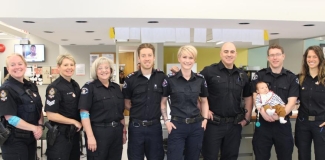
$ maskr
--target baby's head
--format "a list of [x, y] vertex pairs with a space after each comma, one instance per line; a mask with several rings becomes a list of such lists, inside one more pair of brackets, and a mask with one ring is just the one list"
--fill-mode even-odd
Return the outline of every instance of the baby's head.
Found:
[[257, 83], [256, 86], [256, 92], [260, 94], [265, 94], [269, 92], [268, 86], [265, 82], [261, 81]]

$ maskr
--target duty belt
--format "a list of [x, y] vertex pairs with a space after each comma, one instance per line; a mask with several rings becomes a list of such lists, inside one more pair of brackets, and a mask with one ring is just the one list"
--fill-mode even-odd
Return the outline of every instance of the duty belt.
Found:
[[298, 117], [301, 119], [305, 119], [309, 121], [324, 121], [325, 120], [325, 116], [324, 115], [314, 116], [309, 116], [301, 114], [298, 114]]
[[204, 119], [200, 116], [199, 116], [192, 118], [183, 118], [175, 116], [172, 116], [171, 120], [173, 120], [183, 122], [187, 124], [189, 124], [199, 122], [203, 120]]
[[133, 117], [130, 121], [130, 122], [140, 124], [138, 125], [146, 126], [150, 126], [156, 124], [158, 124], [160, 121], [157, 119], [149, 120], [145, 120], [133, 119]]
[[111, 122], [106, 122], [96, 123], [92, 123], [93, 126], [102, 127], [115, 127], [119, 125], [121, 123], [117, 121], [113, 121]]

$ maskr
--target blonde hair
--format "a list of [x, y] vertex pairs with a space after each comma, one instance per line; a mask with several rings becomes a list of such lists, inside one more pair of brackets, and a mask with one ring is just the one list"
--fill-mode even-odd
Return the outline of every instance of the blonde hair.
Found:
[[94, 80], [98, 79], [97, 75], [97, 71], [98, 67], [102, 64], [106, 64], [106, 62], [109, 66], [111, 70], [110, 76], [109, 79], [111, 79], [113, 75], [113, 71], [114, 63], [113, 61], [105, 57], [99, 57], [92, 63], [90, 72], [91, 76]]
[[64, 59], [68, 59], [74, 62], [74, 64], [76, 64], [75, 60], [73, 56], [69, 54], [60, 54], [57, 58], [57, 60], [56, 61], [58, 66], [62, 66], [61, 65]]
[[197, 50], [194, 46], [190, 45], [186, 45], [184, 46], [183, 46], [179, 48], [177, 56], [180, 57], [183, 53], [188, 52], [186, 53], [192, 54], [192, 55], [195, 61], [197, 57]]
[[[6, 66], [8, 69], [8, 64], [9, 62], [8, 61], [10, 57], [17, 56], [21, 58], [27, 68], [27, 63], [24, 57], [20, 54], [16, 53], [11, 53], [13, 54], [9, 54], [6, 58]], [[9, 73], [4, 77], [3, 82], [9, 78], [10, 74]]]

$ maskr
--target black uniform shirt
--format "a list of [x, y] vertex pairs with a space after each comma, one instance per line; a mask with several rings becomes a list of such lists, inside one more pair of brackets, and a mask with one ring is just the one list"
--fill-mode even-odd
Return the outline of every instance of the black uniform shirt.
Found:
[[209, 109], [215, 114], [224, 117], [233, 117], [242, 112], [241, 107], [241, 102], [242, 96], [247, 97], [251, 96], [250, 86], [247, 74], [243, 71], [239, 69], [234, 65], [233, 70], [228, 70], [221, 61], [219, 63], [210, 65], [206, 67], [200, 72], [205, 78], [207, 82], [209, 94], [208, 99], [209, 105]]
[[73, 119], [80, 121], [80, 114], [78, 108], [78, 104], [80, 93], [80, 88], [77, 82], [72, 79], [71, 80], [70, 82], [65, 79], [61, 76], [58, 78], [47, 87], [46, 92], [45, 111], [53, 112], [54, 113], [58, 113], [65, 117]]
[[325, 86], [319, 83], [318, 80], [318, 75], [314, 78], [312, 78], [308, 73], [305, 78], [303, 82], [302, 86], [300, 86], [300, 101], [299, 114], [302, 113], [303, 115], [312, 116], [325, 116]]
[[208, 95], [207, 85], [205, 80], [203, 76], [192, 72], [189, 80], [186, 80], [183, 76], [181, 71], [180, 71], [175, 74], [170, 74], [168, 75], [169, 77], [165, 79], [163, 83], [162, 82], [163, 90], [163, 95], [164, 97], [168, 97], [170, 95], [171, 104], [170, 109], [171, 107], [171, 115], [183, 118], [190, 118], [198, 116], [200, 114], [200, 110], [197, 107], [197, 101], [199, 97], [207, 97]]
[[288, 102], [288, 98], [291, 97], [298, 97], [299, 95], [299, 81], [296, 75], [294, 74], [290, 71], [283, 68], [282, 69], [280, 73], [280, 74], [273, 74], [271, 68], [266, 68], [257, 72], [252, 81], [252, 92], [256, 92], [256, 84], [258, 81], [262, 81], [268, 84], [269, 91], [270, 90], [271, 90], [281, 98], [286, 105]]
[[145, 120], [160, 119], [161, 113], [160, 105], [162, 94], [162, 89], [161, 85], [164, 79], [167, 77], [164, 72], [156, 69], [153, 69], [149, 80], [143, 75], [141, 71], [137, 71], [130, 74], [125, 78], [125, 80], [122, 91], [125, 99], [130, 99], [131, 101], [130, 118], [140, 119], [141, 120]]
[[119, 85], [113, 82], [110, 82], [108, 87], [106, 87], [98, 80], [94, 80], [93, 82], [89, 82], [84, 85], [81, 89], [81, 93], [79, 101], [79, 109], [83, 109], [89, 111], [90, 117], [90, 121], [93, 123], [99, 123], [106, 122], [119, 121], [124, 118], [123, 114], [124, 108], [124, 99]]
[[[0, 87], [0, 116], [8, 115], [12, 115], [17, 116], [17, 112], [18, 106], [23, 104], [23, 103], [20, 98], [20, 96], [15, 89], [9, 85], [4, 85]], [[7, 81], [8, 81], [12, 84], [17, 86], [24, 91], [28, 89], [33, 93], [30, 93], [31, 100], [30, 98], [30, 103], [35, 103], [37, 107], [42, 108], [42, 103], [37, 86], [31, 82], [24, 79], [24, 83], [22, 83], [18, 81], [10, 76]]]

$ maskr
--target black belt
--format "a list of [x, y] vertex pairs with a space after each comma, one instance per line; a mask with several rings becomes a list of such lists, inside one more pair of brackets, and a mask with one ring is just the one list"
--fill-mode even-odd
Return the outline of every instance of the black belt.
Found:
[[173, 120], [186, 123], [187, 124], [189, 124], [199, 122], [203, 120], [204, 119], [200, 116], [199, 116], [192, 118], [182, 118], [180, 117], [172, 116], [171, 120]]
[[130, 122], [140, 124], [138, 125], [146, 126], [150, 126], [156, 124], [157, 124], [161, 121], [157, 119], [149, 120], [145, 120], [133, 119], [133, 117], [130, 121]]
[[233, 123], [235, 121], [236, 117], [221, 117], [217, 115], [213, 115], [213, 120], [209, 120], [210, 122], [215, 123]]
[[325, 116], [324, 115], [316, 116], [312, 116], [302, 115], [298, 113], [298, 118], [300, 119], [304, 119], [310, 121], [324, 121], [325, 120]]
[[110, 122], [106, 122], [96, 123], [92, 123], [92, 126], [103, 127], [115, 127], [119, 125], [121, 123], [119, 122], [114, 121]]

